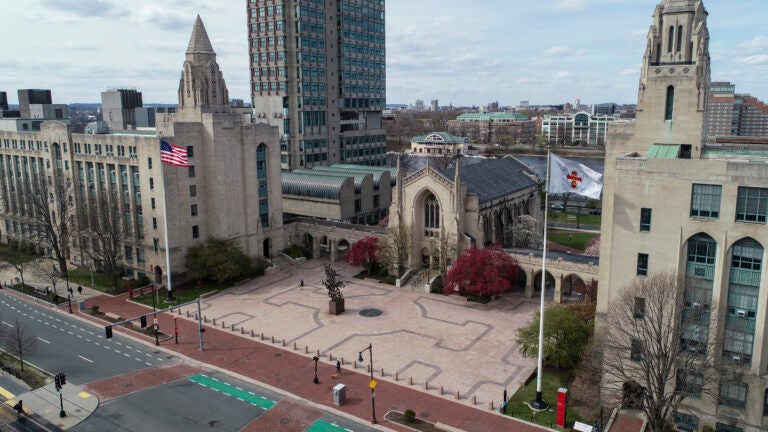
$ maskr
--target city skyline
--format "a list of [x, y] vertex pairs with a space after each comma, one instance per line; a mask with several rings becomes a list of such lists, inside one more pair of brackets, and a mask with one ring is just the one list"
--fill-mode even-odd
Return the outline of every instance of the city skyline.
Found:
[[[490, 0], [481, 9], [461, 0], [409, 2], [393, 0], [386, 3], [387, 54], [387, 103], [411, 104], [417, 99], [438, 99], [441, 105], [470, 106], [497, 100], [503, 105], [516, 105], [523, 99], [535, 104], [568, 103], [579, 97], [584, 104], [606, 102], [635, 103], [641, 66], [636, 54], [644, 49], [649, 11], [658, 0], [559, 0], [551, 4]], [[200, 0], [171, 0], [158, 5], [145, 0], [134, 0], [132, 10], [113, 0], [33, 0], [5, 5], [5, 31], [0, 49], [0, 91], [7, 91], [10, 103], [17, 103], [16, 90], [24, 88], [51, 88], [55, 103], [98, 102], [101, 90], [117, 87], [135, 88], [142, 92], [146, 103], [175, 103], [181, 60], [195, 16], [200, 14], [207, 28], [232, 97], [250, 102], [246, 9], [241, 1], [228, 0], [214, 6]], [[738, 93], [749, 93], [763, 100], [768, 99], [768, 91], [761, 78], [768, 73], [768, 26], [756, 11], [768, 9], [762, 0], [731, 1], [711, 0], [704, 3], [710, 14], [712, 81], [726, 80], [736, 84]]]

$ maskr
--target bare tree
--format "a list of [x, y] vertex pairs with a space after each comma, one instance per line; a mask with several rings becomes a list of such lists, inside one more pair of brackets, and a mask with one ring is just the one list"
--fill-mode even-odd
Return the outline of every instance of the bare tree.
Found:
[[54, 296], [58, 296], [56, 288], [60, 275], [60, 273], [55, 265], [48, 267], [46, 266], [44, 260], [41, 267], [46, 278], [50, 281], [53, 291]]
[[24, 289], [25, 284], [24, 277], [24, 272], [27, 268], [27, 262], [23, 260], [15, 260], [11, 262], [10, 261], [11, 266], [19, 273], [20, 282], [21, 280], [22, 292]]
[[457, 245], [456, 236], [445, 232], [445, 228], [441, 227], [439, 236], [430, 238], [430, 268], [432, 268], [434, 264], [437, 264], [437, 271], [444, 282], [447, 272], [448, 262], [448, 258], [456, 256]]
[[24, 192], [28, 209], [23, 216], [28, 224], [40, 247], [50, 249], [59, 266], [62, 275], [67, 276], [67, 262], [68, 246], [72, 236], [76, 210], [71, 179], [60, 175], [55, 177], [41, 176], [33, 178]]
[[89, 240], [88, 245], [84, 249], [85, 254], [103, 271], [110, 275], [112, 282], [112, 290], [116, 291], [117, 283], [122, 267], [121, 262], [124, 255], [124, 246], [132, 231], [128, 223], [124, 218], [116, 195], [105, 195], [91, 205], [87, 224], [82, 229], [84, 236]]
[[387, 234], [385, 241], [381, 242], [380, 249], [382, 260], [390, 269], [395, 269], [398, 276], [400, 276], [403, 267], [408, 260], [411, 246], [411, 231], [410, 226], [401, 224], [387, 228]]
[[710, 307], [711, 300], [693, 298], [695, 290], [681, 291], [676, 274], [667, 271], [644, 278], [636, 278], [624, 288], [611, 304], [602, 332], [604, 386], [622, 396], [622, 403], [626, 407], [642, 409], [647, 417], [650, 431], [663, 432], [672, 415], [684, 400], [690, 396], [699, 397], [703, 394], [717, 397], [717, 373], [710, 373], [715, 366], [712, 359], [719, 342], [714, 336], [716, 332], [710, 325], [710, 317], [716, 317], [718, 312]]
[[6, 348], [9, 353], [19, 358], [21, 371], [24, 371], [24, 357], [37, 349], [37, 340], [36, 336], [29, 328], [26, 324], [21, 324], [17, 318], [13, 327], [9, 332], [6, 342]]
[[541, 248], [543, 234], [539, 231], [538, 224], [535, 218], [529, 215], [522, 215], [515, 218], [512, 228], [507, 231], [505, 241], [515, 247], [536, 249]]

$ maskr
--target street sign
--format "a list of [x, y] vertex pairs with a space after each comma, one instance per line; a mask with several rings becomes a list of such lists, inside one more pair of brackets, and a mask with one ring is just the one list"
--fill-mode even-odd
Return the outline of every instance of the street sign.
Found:
[[369, 384], [369, 386], [372, 390], [375, 389], [376, 385], [377, 385], [377, 381], [373, 380], [371, 380]]

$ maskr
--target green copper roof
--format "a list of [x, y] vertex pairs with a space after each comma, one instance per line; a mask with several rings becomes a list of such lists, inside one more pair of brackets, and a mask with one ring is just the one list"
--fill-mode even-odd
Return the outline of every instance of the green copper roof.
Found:
[[458, 144], [464, 144], [466, 139], [452, 135], [446, 132], [434, 132], [427, 135], [416, 136], [411, 139], [411, 142], [420, 142], [437, 143]]

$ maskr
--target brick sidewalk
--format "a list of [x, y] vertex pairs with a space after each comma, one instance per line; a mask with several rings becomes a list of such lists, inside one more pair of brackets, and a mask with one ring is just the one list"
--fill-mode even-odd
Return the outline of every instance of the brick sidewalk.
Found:
[[[313, 384], [314, 363], [311, 356], [281, 348], [268, 343], [206, 325], [204, 336], [204, 352], [199, 350], [197, 322], [178, 316], [179, 343], [175, 344], [173, 339], [160, 343], [164, 348], [203, 363], [227, 370], [279, 389], [303, 399], [349, 414], [364, 421], [371, 419], [371, 393], [368, 386], [370, 379], [369, 375], [344, 368], [342, 376], [335, 379], [335, 359], [332, 365], [327, 357], [322, 357], [318, 367], [319, 385]], [[490, 412], [486, 407], [473, 408], [442, 397], [413, 389], [383, 380], [377, 380], [376, 395], [376, 418], [392, 430], [407, 431], [393, 423], [384, 422], [384, 414], [391, 410], [413, 409], [419, 418], [433, 422], [438, 422], [469, 432], [511, 431], [536, 432], [549, 429], [532, 425]], [[87, 309], [97, 304], [102, 312], [111, 312], [125, 318], [151, 313], [152, 309], [128, 301], [125, 294], [115, 297], [103, 295], [86, 300]], [[347, 400], [343, 406], [332, 405], [332, 387], [341, 382], [347, 386]], [[159, 330], [172, 335], [175, 314], [158, 314]], [[130, 334], [151, 344], [154, 339], [128, 329], [114, 328], [114, 332]], [[104, 321], [97, 320], [85, 313], [77, 313], [82, 317], [106, 326]], [[147, 323], [153, 323], [150, 316]]]

